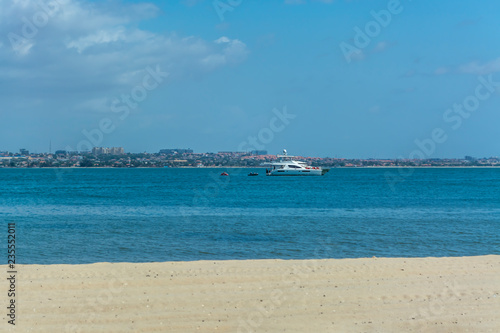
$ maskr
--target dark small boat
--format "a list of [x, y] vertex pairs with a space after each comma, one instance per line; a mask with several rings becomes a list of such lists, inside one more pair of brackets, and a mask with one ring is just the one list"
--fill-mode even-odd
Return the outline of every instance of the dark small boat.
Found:
[[228, 176], [230, 175], [226, 172], [222, 172], [221, 175], [222, 176]]
[[247, 175], [249, 176], [258, 176], [258, 173], [254, 172], [252, 172]]

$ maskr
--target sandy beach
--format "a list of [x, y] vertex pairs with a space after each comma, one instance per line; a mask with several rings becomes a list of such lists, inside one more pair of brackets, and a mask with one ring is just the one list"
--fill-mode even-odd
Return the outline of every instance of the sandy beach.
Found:
[[6, 309], [8, 284], [4, 283], [1, 331], [24, 332], [473, 332], [500, 332], [500, 256], [480, 256], [482, 257], [397, 259], [373, 258], [333, 260], [263, 260], [175, 262], [135, 264], [131, 263], [101, 263], [86, 265], [17, 265], [16, 288], [16, 327], [9, 324]]

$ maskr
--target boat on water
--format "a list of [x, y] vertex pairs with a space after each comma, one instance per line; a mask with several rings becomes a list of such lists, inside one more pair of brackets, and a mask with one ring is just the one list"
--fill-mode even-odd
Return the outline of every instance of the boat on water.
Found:
[[250, 176], [258, 176], [258, 173], [254, 172], [251, 172], [247, 175]]
[[324, 169], [321, 167], [314, 167], [309, 165], [305, 162], [301, 161], [295, 159], [295, 156], [288, 155], [285, 148], [282, 155], [277, 154], [277, 161], [262, 164], [271, 168], [266, 169], [266, 175], [269, 176], [321, 176], [327, 173], [330, 169]]
[[222, 176], [228, 176], [230, 175], [226, 172], [222, 172], [221, 175]]

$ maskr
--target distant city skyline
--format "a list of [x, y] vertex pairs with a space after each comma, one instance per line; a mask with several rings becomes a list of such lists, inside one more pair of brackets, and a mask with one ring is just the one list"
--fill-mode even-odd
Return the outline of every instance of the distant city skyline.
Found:
[[466, 155], [485, 157], [500, 155], [500, 111], [500, 45], [493, 42], [500, 27], [498, 1], [462, 2], [447, 0], [436, 2], [381, 0], [372, 1], [288, 0], [264, 2], [236, 1], [221, 7], [211, 0], [155, 1], [120, 0], [103, 2], [87, 0], [41, 1], [1, 1], [0, 28], [4, 32], [0, 40], [0, 79], [2, 99], [0, 149], [15, 152], [22, 148], [35, 152], [63, 150], [91, 150], [95, 147], [123, 147], [130, 152], [156, 152], [167, 147], [188, 147], [197, 152], [253, 150], [265, 150], [274, 155], [286, 148], [292, 155], [355, 158], [461, 158]]
[[[214, 154], [235, 153], [239, 153], [257, 155], [277, 155], [282, 153], [282, 150], [277, 152], [268, 152], [267, 150], [231, 151], [210, 150], [208, 151], [196, 151], [190, 148], [163, 148], [157, 151], [129, 151], [122, 147], [95, 147], [90, 151], [74, 151], [62, 149], [57, 149], [53, 151], [33, 151], [23, 148], [13, 151], [4, 149], [0, 149], [0, 155], [5, 152], [13, 154], [29, 155], [34, 154], [56, 154], [59, 152], [85, 154], [111, 155], [130, 154], [139, 154], [143, 153], [152, 154], [171, 154], [175, 151], [181, 154]], [[454, 156], [438, 158], [439, 157], [434, 157], [420, 158], [423, 160], [434, 159], [460, 159], [471, 160], [485, 158], [499, 158], [500, 154], [495, 155], [479, 156], [465, 154], [462, 156]], [[387, 157], [373, 157], [357, 158], [352, 159], [371, 159], [384, 160], [411, 159], [406, 157], [397, 158]], [[332, 158], [351, 159], [350, 157], [338, 156], [324, 156], [302, 155], [295, 155], [297, 156], [327, 158]]]

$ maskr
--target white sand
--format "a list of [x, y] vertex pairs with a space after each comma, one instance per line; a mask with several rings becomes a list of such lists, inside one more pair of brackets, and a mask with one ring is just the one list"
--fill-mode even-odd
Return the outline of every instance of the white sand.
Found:
[[88, 265], [17, 265], [17, 315], [15, 331], [7, 322], [7, 282], [3, 283], [1, 332], [254, 332], [500, 332], [500, 256], [455, 258], [307, 260], [267, 260], [174, 262], [143, 264], [121, 263], [117, 264], [103, 263]]

